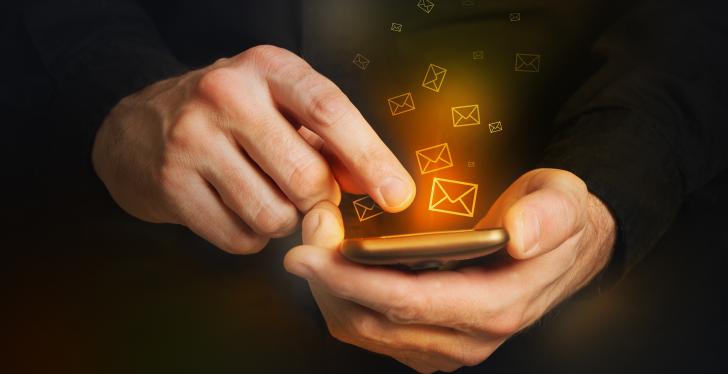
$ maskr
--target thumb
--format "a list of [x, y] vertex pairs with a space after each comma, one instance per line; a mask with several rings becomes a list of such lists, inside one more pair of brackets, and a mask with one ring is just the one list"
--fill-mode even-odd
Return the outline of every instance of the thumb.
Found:
[[552, 169], [538, 169], [521, 178], [526, 187], [522, 191], [526, 193], [520, 197], [507, 209], [503, 219], [503, 223], [511, 238], [508, 245], [508, 251], [511, 256], [518, 259], [526, 259], [535, 257], [555, 249], [578, 232], [584, 227], [586, 219], [588, 191], [583, 181], [573, 174], [562, 170]]
[[316, 204], [305, 216], [302, 223], [302, 236], [303, 244], [330, 249], [335, 249], [343, 239], [344, 235], [343, 220], [338, 207], [332, 203], [327, 201], [323, 201]]
[[284, 266], [287, 271], [305, 278], [311, 273], [312, 262], [320, 261], [323, 256], [327, 256], [326, 252], [336, 251], [339, 244], [344, 239], [344, 234], [343, 221], [339, 210], [334, 204], [327, 201], [323, 201], [316, 204], [305, 216], [302, 223], [302, 233], [303, 245], [295, 247], [286, 254], [284, 261]]

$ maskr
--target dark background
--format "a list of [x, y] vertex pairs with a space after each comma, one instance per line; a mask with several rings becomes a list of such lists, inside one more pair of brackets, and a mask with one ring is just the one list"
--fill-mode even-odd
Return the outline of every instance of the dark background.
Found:
[[[33, 56], [3, 60], [0, 95], [3, 128], [0, 144], [2, 160], [2, 216], [0, 304], [2, 343], [0, 367], [3, 372], [95, 373], [100, 372], [241, 372], [254, 371], [340, 372], [407, 371], [399, 363], [338, 342], [330, 337], [304, 282], [284, 272], [281, 263], [286, 250], [300, 240], [300, 234], [273, 244], [258, 256], [238, 257], [221, 253], [181, 227], [145, 224], [126, 215], [113, 203], [90, 169], [84, 139], [79, 139], [73, 114], [51, 103], [49, 83]], [[728, 368], [725, 362], [728, 307], [725, 286], [728, 245], [728, 195], [728, 175], [723, 175], [687, 198], [677, 220], [648, 257], [615, 287], [598, 295], [570, 300], [531, 328], [510, 340], [479, 368], [489, 372], [640, 372], [725, 372]], [[3, 38], [3, 44], [9, 52], [19, 49], [28, 41]], [[47, 112], [32, 109], [51, 106]]]

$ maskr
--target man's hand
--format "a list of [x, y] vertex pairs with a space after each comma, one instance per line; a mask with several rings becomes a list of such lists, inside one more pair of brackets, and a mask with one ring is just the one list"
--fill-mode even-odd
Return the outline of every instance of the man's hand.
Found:
[[223, 59], [206, 68], [155, 84], [122, 100], [107, 117], [97, 135], [93, 152], [94, 167], [117, 203], [130, 214], [147, 221], [182, 224], [221, 248], [232, 253], [250, 253], [263, 249], [269, 238], [284, 236], [293, 231], [298, 221], [298, 211], [306, 212], [319, 201], [340, 202], [339, 185], [352, 192], [369, 194], [385, 211], [396, 212], [405, 209], [414, 198], [415, 186], [410, 176], [357, 110], [336, 85], [315, 71], [299, 57], [285, 50], [269, 46], [260, 46], [248, 50], [230, 59]]
[[285, 266], [289, 271], [307, 279], [332, 334], [339, 339], [372, 351], [388, 355], [419, 371], [430, 372], [437, 370], [451, 371], [463, 366], [476, 365], [484, 360], [509, 337], [533, 323], [554, 306], [582, 287], [606, 265], [612, 251], [616, 225], [604, 204], [588, 192], [584, 183], [571, 173], [550, 169], [541, 169], [527, 173], [510, 186], [498, 200], [477, 227], [505, 227], [511, 236], [506, 253], [483, 266], [466, 268], [455, 271], [403, 272], [391, 268], [362, 266], [344, 259], [336, 249], [344, 234], [339, 209], [324, 202], [311, 210], [303, 222], [303, 245], [293, 249], [286, 255]]

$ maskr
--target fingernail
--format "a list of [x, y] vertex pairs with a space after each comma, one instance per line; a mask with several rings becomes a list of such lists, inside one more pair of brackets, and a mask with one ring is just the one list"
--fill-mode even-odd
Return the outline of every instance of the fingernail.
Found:
[[379, 192], [387, 207], [391, 209], [397, 209], [409, 202], [412, 192], [409, 184], [397, 177], [392, 176], [387, 178], [379, 189]]
[[540, 242], [541, 230], [540, 220], [538, 216], [535, 212], [528, 210], [530, 211], [525, 211], [521, 214], [522, 242], [524, 250], [524, 255], [532, 252], [538, 248]]

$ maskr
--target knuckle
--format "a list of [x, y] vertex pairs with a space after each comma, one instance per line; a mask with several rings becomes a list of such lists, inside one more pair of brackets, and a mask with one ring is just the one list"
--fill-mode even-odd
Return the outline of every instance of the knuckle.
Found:
[[352, 333], [359, 338], [369, 341], [378, 341], [380, 336], [382, 336], [381, 331], [381, 327], [375, 317], [365, 313], [362, 313], [354, 317], [350, 320]]
[[171, 151], [189, 152], [201, 143], [201, 141], [208, 138], [210, 134], [205, 116], [201, 111], [192, 109], [183, 109], [178, 116], [176, 121], [171, 125], [167, 132], [167, 137], [166, 141], [169, 146]]
[[479, 350], [472, 350], [474, 351], [463, 352], [462, 356], [457, 360], [460, 363], [465, 366], [475, 366], [481, 363], [487, 359], [490, 355], [491, 351]]
[[298, 220], [298, 217], [294, 209], [274, 209], [268, 206], [261, 206], [254, 215], [254, 225], [258, 233], [269, 237], [275, 237], [289, 232], [294, 227]]
[[581, 191], [582, 190], [586, 191], [587, 187], [584, 181], [576, 175], [569, 171], [561, 169], [552, 169], [556, 177], [562, 179], [566, 182], [573, 186], [579, 187]]
[[487, 329], [490, 334], [497, 336], [511, 336], [520, 330], [522, 326], [523, 320], [520, 313], [508, 312], [506, 313], [502, 313], [491, 318]]
[[237, 73], [232, 68], [224, 67], [211, 69], [203, 73], [197, 84], [197, 93], [202, 97], [213, 102], [215, 102], [227, 94], [231, 92], [237, 87], [236, 80]]
[[340, 341], [344, 343], [351, 344], [355, 344], [355, 340], [341, 326], [332, 322], [327, 319], [327, 327], [331, 336]]
[[230, 58], [226, 57], [222, 57], [217, 59], [216, 59], [212, 65], [213, 66], [223, 66], [227, 64], [230, 60]]
[[268, 243], [268, 239], [260, 236], [252, 235], [241, 230], [234, 230], [236, 231], [225, 234], [221, 248], [224, 251], [231, 254], [240, 255], [246, 255], [260, 252]]
[[492, 344], [489, 342], [479, 342], [475, 344], [465, 342], [465, 340], [470, 338], [463, 337], [459, 337], [458, 343], [445, 347], [438, 346], [434, 348], [437, 353], [441, 354], [452, 362], [457, 363], [458, 368], [464, 366], [475, 366], [486, 360], [492, 353], [497, 346]]
[[423, 306], [426, 303], [422, 300], [422, 296], [413, 296], [402, 286], [393, 286], [393, 292], [392, 303], [387, 309], [384, 314], [389, 320], [395, 323], [405, 324], [416, 323], [424, 321], [425, 313]]
[[295, 55], [285, 49], [270, 45], [258, 45], [247, 50], [242, 54], [244, 58], [252, 62], [254, 65], [259, 67], [266, 71], [278, 69], [283, 66], [292, 59]]
[[177, 166], [165, 160], [160, 167], [156, 178], [157, 180], [157, 184], [162, 191], [173, 191], [177, 184], [177, 177], [178, 171]]
[[167, 135], [167, 143], [171, 149], [178, 149], [185, 150], [190, 148], [195, 139], [194, 129], [195, 125], [186, 118], [182, 119], [182, 118], [169, 128]]
[[306, 107], [308, 111], [307, 116], [311, 122], [319, 126], [328, 127], [335, 126], [347, 114], [349, 100], [338, 88], [334, 83], [312, 71], [308, 77], [301, 82], [306, 85], [305, 89], [299, 92], [308, 92], [308, 98]]
[[332, 178], [330, 171], [326, 165], [313, 157], [301, 157], [294, 165], [288, 179], [289, 184], [296, 195], [297, 199], [302, 201], [305, 210], [319, 200], [318, 198], [327, 193], [330, 187]]

